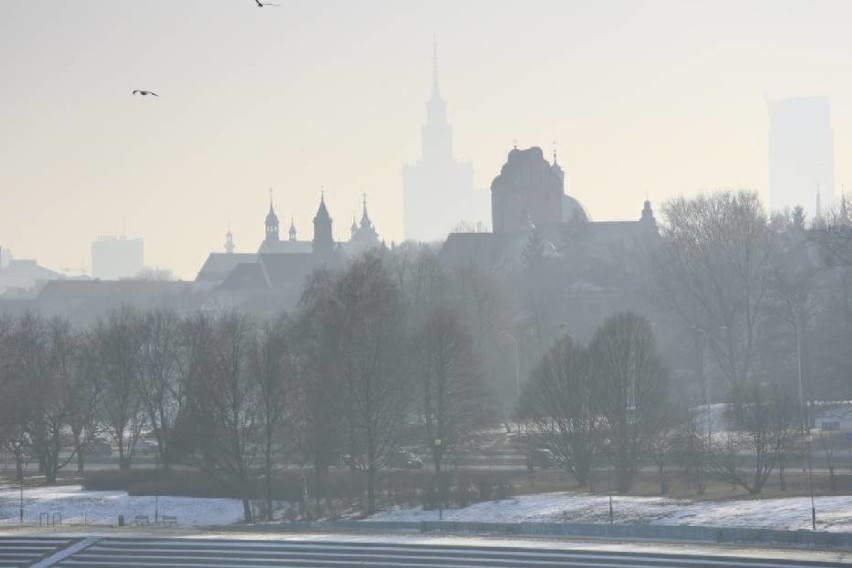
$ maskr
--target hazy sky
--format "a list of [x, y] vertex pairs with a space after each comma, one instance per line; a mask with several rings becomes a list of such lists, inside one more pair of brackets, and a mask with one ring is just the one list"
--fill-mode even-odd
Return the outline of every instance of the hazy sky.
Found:
[[[229, 222], [239, 251], [255, 251], [262, 238], [270, 186], [285, 231], [291, 212], [302, 237], [308, 238], [321, 187], [325, 187], [337, 238], [344, 238], [363, 191], [368, 193], [372, 216], [381, 235], [389, 241], [401, 238], [401, 167], [419, 157], [419, 137], [431, 84], [432, 34], [438, 33], [441, 82], [455, 136], [456, 156], [473, 161], [477, 188], [488, 188], [512, 145], [549, 147], [555, 139], [574, 194], [596, 220], [637, 218], [646, 193], [656, 205], [671, 195], [721, 187], [751, 187], [766, 195], [768, 118], [763, 96], [830, 95], [836, 140], [837, 188], [852, 177], [852, 36], [849, 32], [852, 1], [732, 1], [402, 0], [280, 0], [283, 6], [260, 9], [250, 0], [0, 0], [0, 245], [52, 268], [89, 266], [89, 244], [97, 235], [121, 232], [145, 238], [146, 264], [172, 268], [179, 276], [192, 279], [210, 251], [220, 251]], [[131, 97], [132, 89], [154, 89], [162, 98]]]

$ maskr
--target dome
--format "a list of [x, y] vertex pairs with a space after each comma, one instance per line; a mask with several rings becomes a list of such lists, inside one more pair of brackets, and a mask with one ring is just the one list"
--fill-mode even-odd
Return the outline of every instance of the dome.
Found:
[[576, 221], [587, 222], [590, 220], [585, 210], [580, 202], [571, 196], [562, 194], [562, 222], [567, 223]]

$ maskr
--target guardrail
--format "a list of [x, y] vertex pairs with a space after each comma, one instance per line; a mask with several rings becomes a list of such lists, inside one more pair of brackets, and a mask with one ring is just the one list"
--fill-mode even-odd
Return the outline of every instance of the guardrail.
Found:
[[[308, 522], [296, 522], [256, 525], [246, 528], [250, 530], [276, 532], [334, 531], [355, 532], [416, 531], [426, 533], [437, 532], [467, 534], [495, 534], [519, 536], [572, 537], [582, 537], [636, 540], [648, 539], [727, 544], [760, 544], [815, 548], [852, 549], [852, 533], [811, 531], [807, 530], [782, 530], [747, 528], [654, 525], [650, 524], [612, 524], [536, 523], [499, 523], [477, 522], [435, 521], [407, 522], [372, 521], [350, 521]], [[219, 527], [220, 530], [233, 530], [233, 527]]]

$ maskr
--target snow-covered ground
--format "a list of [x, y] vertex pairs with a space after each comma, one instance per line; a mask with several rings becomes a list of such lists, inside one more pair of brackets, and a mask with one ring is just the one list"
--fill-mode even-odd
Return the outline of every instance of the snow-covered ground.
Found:
[[[41, 514], [47, 513], [51, 520], [55, 512], [61, 515], [62, 523], [116, 525], [119, 515], [124, 515], [126, 523], [132, 523], [136, 515], [149, 515], [150, 522], [154, 522], [155, 498], [130, 496], [124, 491], [87, 491], [78, 486], [24, 488], [23, 497], [25, 522], [29, 524], [38, 523]], [[176, 516], [180, 526], [229, 524], [242, 520], [242, 503], [235, 499], [222, 499], [160, 496], [158, 500], [159, 514]], [[18, 488], [0, 488], [0, 526], [19, 523], [19, 494]]]
[[[638, 523], [790, 529], [810, 529], [810, 498], [728, 500], [709, 502], [678, 500], [659, 497], [628, 497], [614, 496], [613, 501], [614, 521], [621, 524]], [[29, 488], [24, 489], [25, 523], [37, 524], [41, 513], [47, 513], [51, 519], [58, 512], [64, 524], [87, 524], [115, 525], [119, 515], [124, 515], [126, 522], [131, 524], [136, 515], [146, 515], [154, 521], [155, 498], [129, 496], [123, 491], [87, 491], [78, 486]], [[445, 509], [443, 519], [453, 521], [492, 522], [548, 522], [607, 523], [609, 518], [608, 496], [561, 492], [521, 496], [511, 499], [478, 503], [462, 509]], [[159, 497], [159, 515], [176, 515], [181, 526], [228, 525], [242, 520], [242, 506], [240, 500], [181, 497]], [[852, 531], [852, 496], [816, 497], [817, 522], [819, 530]], [[16, 488], [0, 488], [0, 526], [18, 524], [19, 493]], [[394, 510], [377, 514], [368, 519], [378, 521], [408, 521], [437, 520], [438, 512], [413, 508]]]
[[[667, 525], [688, 525], [791, 529], [811, 529], [811, 500], [805, 497], [774, 499], [728, 500], [712, 502], [697, 502], [656, 497], [628, 497], [614, 496], [613, 501], [614, 521], [621, 524], [644, 523]], [[485, 522], [546, 522], [607, 523], [609, 519], [609, 496], [563, 493], [543, 494], [522, 496], [511, 499], [478, 503], [465, 508], [444, 510], [442, 519], [452, 521]], [[852, 531], [852, 496], [819, 497], [815, 499], [818, 529], [841, 532]], [[369, 520], [382, 521], [417, 521], [438, 519], [438, 511], [424, 511], [420, 508], [392, 510], [372, 516]]]

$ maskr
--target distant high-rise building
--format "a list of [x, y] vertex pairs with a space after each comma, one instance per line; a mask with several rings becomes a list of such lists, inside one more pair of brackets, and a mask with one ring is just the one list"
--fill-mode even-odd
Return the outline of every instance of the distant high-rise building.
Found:
[[830, 99], [826, 96], [793, 98], [776, 101], [766, 98], [770, 117], [769, 150], [769, 202], [771, 210], [780, 211], [800, 205], [804, 207], [810, 217], [818, 215], [818, 202], [825, 208], [834, 204], [834, 135], [830, 120]]
[[101, 236], [91, 244], [92, 270], [92, 277], [104, 280], [115, 280], [135, 276], [144, 269], [144, 250], [142, 238], [129, 239], [123, 236]]
[[452, 128], [447, 122], [446, 105], [440, 94], [438, 78], [437, 51], [435, 46], [432, 95], [427, 104], [427, 120], [421, 131], [422, 147], [422, 157], [416, 164], [405, 166], [403, 170], [403, 217], [405, 238], [423, 241], [444, 240], [452, 228], [462, 220], [473, 221], [473, 168], [469, 162], [457, 162], [453, 155]]

